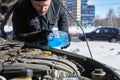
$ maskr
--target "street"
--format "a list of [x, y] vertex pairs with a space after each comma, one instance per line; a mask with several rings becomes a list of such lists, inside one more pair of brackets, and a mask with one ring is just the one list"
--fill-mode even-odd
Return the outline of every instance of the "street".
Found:
[[80, 39], [79, 41], [78, 36], [71, 36], [71, 42], [80, 42]]

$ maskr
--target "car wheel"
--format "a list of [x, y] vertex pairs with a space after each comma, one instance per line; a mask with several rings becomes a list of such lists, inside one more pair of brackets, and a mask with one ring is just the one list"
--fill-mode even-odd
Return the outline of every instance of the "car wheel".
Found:
[[117, 39], [115, 38], [113, 38], [109, 41], [114, 43], [117, 42]]

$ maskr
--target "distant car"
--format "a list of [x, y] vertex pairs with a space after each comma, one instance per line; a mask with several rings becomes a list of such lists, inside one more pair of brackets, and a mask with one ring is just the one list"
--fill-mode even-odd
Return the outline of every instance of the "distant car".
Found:
[[[78, 38], [81, 40], [85, 41], [86, 40], [90, 41], [91, 40], [107, 40], [111, 42], [117, 42], [115, 41], [120, 40], [120, 30], [117, 28], [98, 28], [88, 33], [82, 34], [80, 34]], [[86, 34], [86, 38], [85, 40], [85, 36]]]

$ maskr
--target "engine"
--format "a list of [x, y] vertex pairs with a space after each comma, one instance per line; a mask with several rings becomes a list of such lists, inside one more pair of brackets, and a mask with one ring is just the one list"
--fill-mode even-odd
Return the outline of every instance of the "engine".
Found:
[[91, 79], [81, 76], [81, 72], [85, 70], [84, 69], [81, 65], [81, 71], [79, 70], [77, 66], [74, 62], [75, 61], [69, 60], [68, 61], [67, 56], [59, 56], [55, 54], [50, 52], [51, 51], [43, 51], [39, 49], [31, 48], [23, 48], [23, 44], [9, 43], [5, 44], [2, 44], [0, 47], [0, 76], [0, 80], [33, 80], [91, 80]]

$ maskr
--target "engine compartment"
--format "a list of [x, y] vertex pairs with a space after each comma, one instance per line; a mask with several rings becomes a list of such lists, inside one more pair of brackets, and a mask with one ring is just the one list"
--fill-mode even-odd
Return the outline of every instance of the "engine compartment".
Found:
[[[19, 80], [19, 78], [28, 77], [31, 79], [29, 80], [92, 80], [89, 78], [85, 77], [81, 75], [84, 70], [84, 69], [81, 64], [80, 67], [81, 65], [81, 69], [79, 69], [77, 64], [73, 61], [75, 60], [68, 60], [66, 55], [62, 56], [57, 55], [53, 53], [50, 52], [52, 51], [43, 51], [39, 49], [31, 48], [23, 48], [23, 44], [19, 43], [20, 44], [16, 43], [6, 42], [8, 43], [1, 44], [0, 47], [0, 75], [8, 80]], [[21, 78], [20, 80], [22, 80]]]

